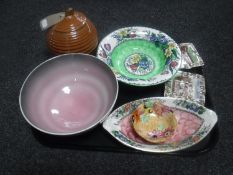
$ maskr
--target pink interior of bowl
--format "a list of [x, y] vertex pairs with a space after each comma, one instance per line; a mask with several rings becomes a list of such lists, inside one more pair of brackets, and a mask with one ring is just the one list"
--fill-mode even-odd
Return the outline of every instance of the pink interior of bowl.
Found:
[[21, 91], [20, 100], [22, 112], [27, 120], [36, 128], [48, 133], [57, 134], [64, 134], [77, 133], [90, 128], [98, 123], [105, 115], [109, 113], [115, 102], [117, 94], [118, 88], [117, 82], [113, 73], [104, 63], [91, 56], [79, 54], [72, 54], [70, 55], [64, 55], [48, 61], [36, 68], [30, 75], [25, 82]]

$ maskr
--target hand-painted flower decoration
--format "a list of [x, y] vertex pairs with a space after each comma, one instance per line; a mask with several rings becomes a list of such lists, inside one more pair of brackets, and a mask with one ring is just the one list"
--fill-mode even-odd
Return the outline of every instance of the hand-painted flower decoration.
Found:
[[123, 30], [119, 32], [119, 35], [123, 38], [127, 36], [128, 32], [125, 30]]
[[174, 49], [176, 47], [175, 43], [171, 42], [173, 43], [168, 43], [168, 46], [170, 50]]
[[157, 130], [151, 131], [153, 132], [148, 132], [148, 136], [154, 138], [160, 138], [169, 137], [173, 135], [174, 131], [175, 130], [171, 128], [167, 128], [161, 131]]
[[197, 136], [193, 136], [192, 138], [193, 142], [198, 142], [200, 139], [200, 137], [196, 135]]
[[129, 33], [129, 37], [131, 38], [135, 38], [137, 36], [135, 32], [133, 31]]
[[176, 67], [178, 64], [176, 61], [172, 61], [170, 64], [172, 68]]
[[141, 59], [139, 63], [139, 67], [140, 67], [145, 70], [149, 68], [149, 62], [147, 58], [142, 58], [144, 59]]
[[167, 44], [168, 40], [167, 39], [164, 35], [159, 35], [159, 40], [161, 44]]
[[99, 57], [100, 56], [103, 58], [107, 58], [107, 55], [105, 51], [103, 49], [102, 52], [99, 53]]
[[167, 59], [169, 57], [173, 54], [172, 53], [171, 49], [167, 48], [165, 51], [165, 55]]
[[136, 64], [140, 61], [141, 57], [139, 54], [134, 54], [132, 57], [131, 62], [132, 64]]
[[111, 49], [111, 45], [109, 44], [104, 44], [104, 48], [108, 51], [112, 50]]
[[129, 103], [127, 104], [126, 104], [125, 108], [125, 112], [128, 112], [130, 110], [131, 106], [131, 104]]
[[153, 32], [150, 36], [149, 40], [152, 42], [154, 42], [158, 41], [158, 38]]

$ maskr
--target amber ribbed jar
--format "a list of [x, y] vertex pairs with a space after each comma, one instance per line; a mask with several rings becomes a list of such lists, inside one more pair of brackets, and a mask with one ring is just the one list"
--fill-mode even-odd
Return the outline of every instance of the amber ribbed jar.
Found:
[[49, 49], [55, 54], [72, 53], [91, 53], [96, 47], [98, 43], [97, 32], [95, 27], [92, 23], [83, 13], [75, 11], [72, 9], [68, 9], [65, 14], [65, 15], [64, 19], [55, 25], [49, 30], [47, 38], [47, 41]]

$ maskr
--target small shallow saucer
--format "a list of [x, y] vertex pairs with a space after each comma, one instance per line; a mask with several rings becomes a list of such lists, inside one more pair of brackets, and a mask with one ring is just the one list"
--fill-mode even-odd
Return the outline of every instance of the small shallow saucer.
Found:
[[164, 33], [160, 31], [154, 29], [143, 27], [128, 27], [126, 28], [122, 28], [115, 31], [106, 36], [99, 44], [97, 53], [97, 57], [102, 60], [110, 66], [114, 72], [118, 80], [125, 83], [132, 85], [139, 86], [147, 86], [159, 84], [164, 82], [170, 79], [177, 72], [181, 65], [181, 52], [179, 47], [174, 40]]

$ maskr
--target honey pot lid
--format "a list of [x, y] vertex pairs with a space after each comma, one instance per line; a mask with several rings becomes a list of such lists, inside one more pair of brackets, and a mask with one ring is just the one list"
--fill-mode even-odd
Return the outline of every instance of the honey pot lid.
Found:
[[54, 30], [58, 32], [62, 32], [67, 33], [65, 32], [70, 32], [78, 30], [83, 27], [85, 26], [87, 18], [86, 17], [83, 13], [75, 11], [73, 8], [68, 8], [65, 13], [65, 15], [64, 19], [59, 22], [55, 25], [53, 26], [52, 30]]

